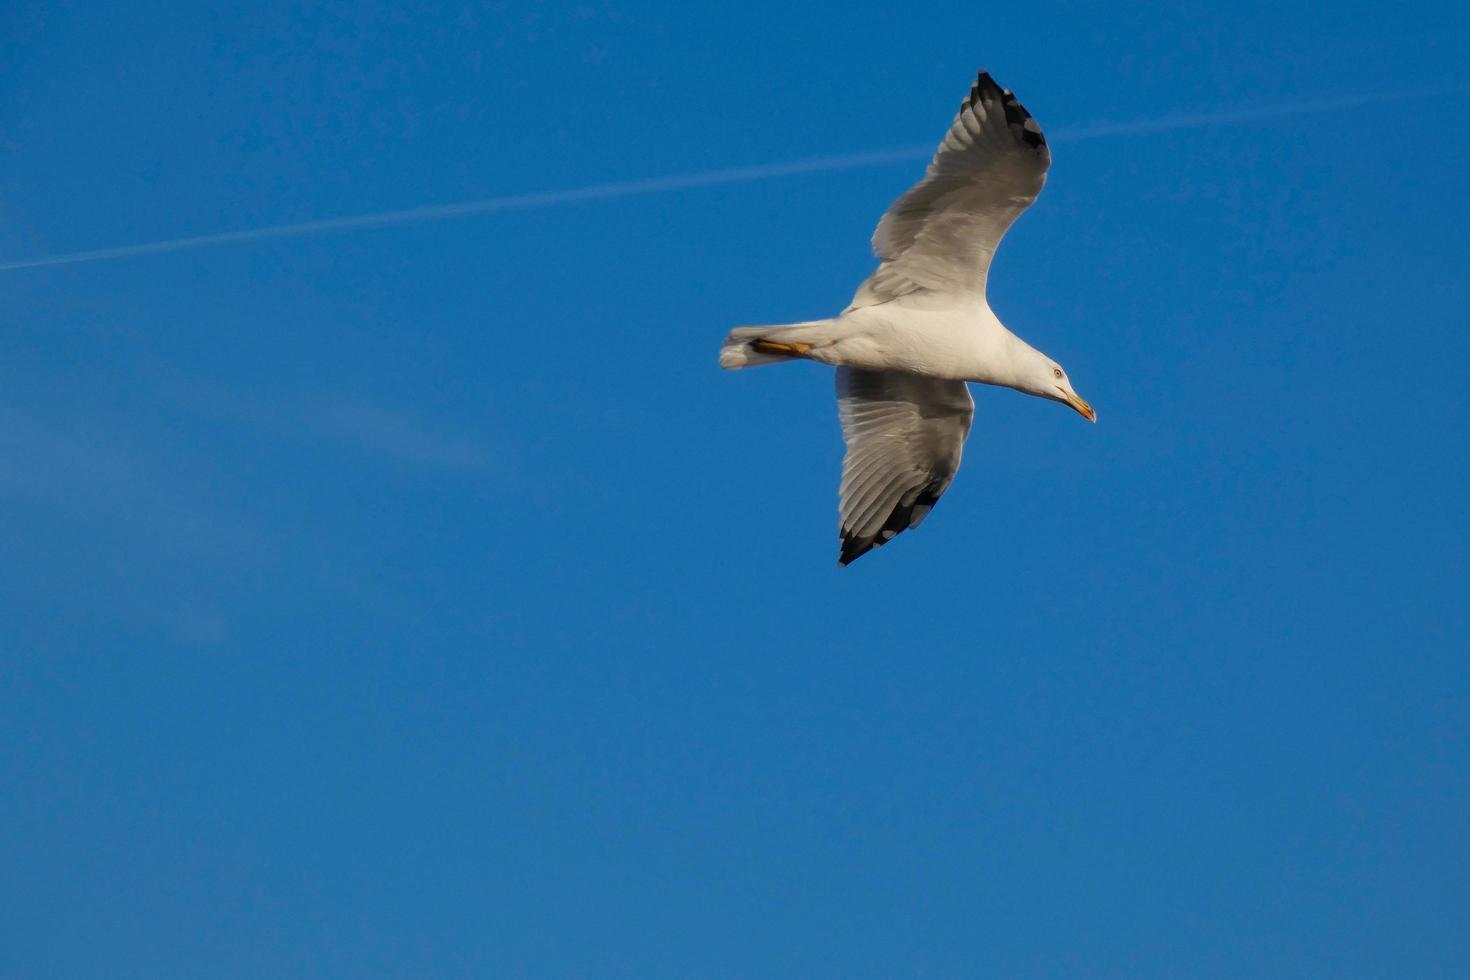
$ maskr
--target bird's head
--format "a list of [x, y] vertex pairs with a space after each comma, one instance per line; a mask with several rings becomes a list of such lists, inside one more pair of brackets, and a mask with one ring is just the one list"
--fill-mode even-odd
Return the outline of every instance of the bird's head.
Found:
[[1060, 365], [1043, 356], [1039, 361], [1028, 386], [1032, 393], [1068, 405], [1090, 422], [1096, 422], [1096, 413], [1091, 406], [1076, 393], [1069, 378]]

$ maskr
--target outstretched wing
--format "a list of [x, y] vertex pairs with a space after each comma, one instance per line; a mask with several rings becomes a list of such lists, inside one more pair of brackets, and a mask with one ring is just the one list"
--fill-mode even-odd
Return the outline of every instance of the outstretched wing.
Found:
[[899, 372], [862, 370], [843, 367], [836, 371], [839, 414], [847, 446], [840, 492], [841, 565], [845, 565], [907, 529], [918, 526], [950, 484], [958, 468], [973, 415], [973, 402], [965, 382], [929, 378]]
[[996, 247], [1017, 216], [1036, 199], [1045, 181], [1051, 155], [1038, 124], [1009, 90], [1001, 90], [988, 74], [982, 71], [920, 182], [895, 201], [877, 227], [871, 243], [882, 264], [859, 289], [850, 308], [879, 304], [919, 290], [984, 295], [987, 273]]

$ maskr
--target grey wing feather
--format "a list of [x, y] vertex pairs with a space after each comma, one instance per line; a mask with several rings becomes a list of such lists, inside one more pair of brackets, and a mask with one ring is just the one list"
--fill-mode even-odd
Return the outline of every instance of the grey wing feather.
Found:
[[850, 308], [874, 305], [920, 290], [983, 295], [991, 259], [1004, 233], [1041, 192], [1051, 157], [1040, 127], [1009, 90], [1002, 90], [987, 73], [982, 71], [920, 182], [895, 201], [878, 225], [871, 242], [881, 266], [859, 289]]
[[963, 447], [973, 416], [973, 401], [965, 382], [936, 379], [889, 371], [870, 371], [842, 367], [836, 371], [839, 414], [847, 446], [840, 495], [841, 566], [847, 564], [905, 530], [917, 526], [949, 486], [959, 466]]

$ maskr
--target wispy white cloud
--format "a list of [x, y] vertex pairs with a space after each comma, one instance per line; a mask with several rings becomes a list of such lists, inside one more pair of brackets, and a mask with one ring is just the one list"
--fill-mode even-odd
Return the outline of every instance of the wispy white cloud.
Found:
[[361, 400], [337, 398], [314, 403], [300, 410], [300, 417], [306, 426], [320, 436], [355, 446], [389, 460], [415, 467], [452, 471], [470, 475], [486, 475], [499, 470], [499, 460], [489, 447], [472, 433], [456, 430]]
[[506, 448], [484, 432], [466, 426], [459, 420], [413, 412], [347, 391], [281, 394], [271, 398], [204, 378], [153, 380], [154, 390], [163, 394], [175, 410], [227, 425], [242, 425], [279, 441], [345, 449], [384, 465], [437, 471], [473, 479], [503, 476], [508, 469]]
[[[214, 647], [229, 640], [235, 630], [233, 592], [276, 587], [287, 581], [299, 594], [353, 597], [374, 615], [422, 623], [427, 615], [373, 569], [331, 547], [331, 535], [302, 536], [299, 517], [336, 504], [296, 493], [285, 517], [273, 517], [255, 505], [259, 490], [277, 481], [289, 487], [291, 474], [258, 474], [226, 463], [227, 440], [177, 440], [143, 422], [69, 410], [23, 411], [0, 402], [0, 502], [12, 518], [7, 545], [30, 576], [62, 605], [74, 602], [101, 609], [130, 628], [157, 630], [190, 647]], [[267, 438], [294, 439], [316, 448], [339, 446], [379, 467], [474, 479], [505, 471], [501, 459], [473, 434], [429, 418], [400, 412], [358, 397], [314, 396], [278, 403], [200, 386], [174, 404], [178, 410], [229, 425], [263, 429]]]
[[62, 417], [45, 418], [0, 404], [0, 503], [19, 522], [7, 528], [7, 546], [29, 579], [62, 609], [73, 602], [98, 610], [133, 628], [160, 629], [191, 646], [209, 646], [222, 642], [228, 631], [219, 609], [225, 583], [266, 565], [286, 547], [280, 535], [274, 537], [249, 514], [220, 499], [220, 488], [205, 462], [170, 451], [125, 426], [63, 412]]
[[[826, 172], [844, 171], [923, 159], [933, 152], [932, 144], [860, 152], [584, 186], [560, 190], [518, 193], [446, 204], [424, 206], [155, 241], [4, 262], [0, 262], [0, 271], [62, 266], [199, 249], [209, 247], [412, 224], [522, 210], [539, 209]], [[1116, 122], [1102, 122], [1050, 131], [1048, 137], [1052, 144], [1246, 123], [1470, 92], [1470, 84], [1461, 83], [1420, 89], [1360, 93], [1334, 98], [1280, 102]]]
[[115, 445], [85, 442], [73, 436], [50, 429], [0, 404], [0, 493], [10, 492], [40, 494], [53, 492], [59, 484], [72, 483], [88, 486], [117, 488], [129, 486], [133, 479], [133, 466], [129, 455]]

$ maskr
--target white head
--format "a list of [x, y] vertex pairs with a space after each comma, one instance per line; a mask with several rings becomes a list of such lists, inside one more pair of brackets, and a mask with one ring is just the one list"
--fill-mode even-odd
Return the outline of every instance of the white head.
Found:
[[1092, 407], [1076, 393], [1066, 373], [1059, 364], [1038, 351], [1028, 348], [1029, 356], [1022, 358], [1019, 365], [1020, 383], [1013, 386], [1022, 391], [1068, 405], [1089, 421], [1096, 422], [1096, 414]]

